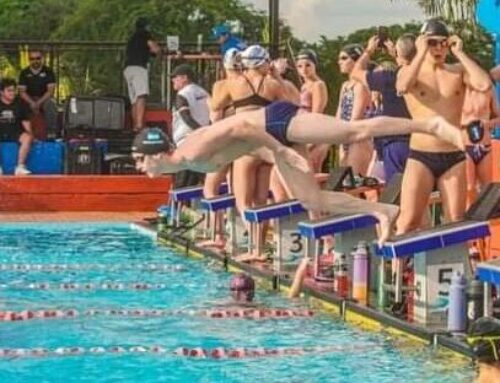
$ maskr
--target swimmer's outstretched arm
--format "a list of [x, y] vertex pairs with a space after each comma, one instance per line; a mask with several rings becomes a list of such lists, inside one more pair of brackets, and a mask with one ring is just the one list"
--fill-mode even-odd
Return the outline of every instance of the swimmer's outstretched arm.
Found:
[[309, 143], [316, 144], [327, 143], [334, 144], [349, 143], [361, 141], [374, 137], [396, 135], [403, 135], [415, 133], [421, 133], [433, 135], [454, 145], [463, 150], [463, 143], [461, 133], [459, 129], [446, 121], [444, 118], [438, 116], [425, 120], [412, 120], [400, 118], [386, 117], [377, 117], [368, 119], [345, 122], [334, 117], [322, 114], [310, 113], [300, 114], [293, 118], [288, 129], [287, 138], [294, 143]]

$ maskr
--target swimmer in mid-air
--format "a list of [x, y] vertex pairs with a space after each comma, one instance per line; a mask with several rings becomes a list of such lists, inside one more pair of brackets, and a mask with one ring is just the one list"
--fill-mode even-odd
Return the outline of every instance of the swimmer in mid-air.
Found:
[[398, 118], [384, 117], [348, 122], [339, 120], [334, 117], [317, 113], [299, 113], [300, 108], [295, 104], [284, 101], [278, 101], [258, 110], [240, 113], [215, 123], [210, 126], [200, 128], [188, 135], [179, 147], [175, 148], [168, 137], [159, 129], [145, 129], [136, 136], [132, 149], [137, 168], [151, 176], [157, 176], [164, 173], [174, 173], [186, 169], [202, 172], [214, 172], [243, 155], [258, 151], [260, 156], [266, 156], [275, 163], [289, 195], [299, 200], [305, 208], [317, 214], [354, 214], [358, 213], [371, 214], [379, 220], [380, 228], [379, 241], [380, 245], [392, 234], [392, 224], [398, 213], [398, 208], [392, 205], [370, 202], [339, 192], [321, 191], [306, 160], [290, 147], [294, 144], [351, 143], [377, 136], [410, 134], [415, 132], [434, 135], [462, 149], [463, 145], [460, 131], [441, 117], [436, 117], [423, 121], [416, 121]]

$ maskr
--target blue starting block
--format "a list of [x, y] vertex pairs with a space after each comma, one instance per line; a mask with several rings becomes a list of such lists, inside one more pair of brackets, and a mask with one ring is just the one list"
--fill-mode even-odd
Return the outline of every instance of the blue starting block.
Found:
[[500, 285], [500, 259], [495, 259], [485, 262], [478, 263], [476, 267], [476, 276], [480, 281], [484, 282], [484, 316], [493, 316], [493, 311], [492, 298], [491, 300], [492, 293], [491, 289], [492, 285]]
[[[210, 216], [219, 212], [223, 211], [227, 213], [228, 218], [230, 222], [230, 234], [231, 254], [234, 254], [236, 247], [236, 232], [235, 215], [234, 210], [236, 203], [234, 195], [230, 194], [226, 194], [208, 199], [201, 199], [200, 204], [200, 208], [208, 212], [208, 222], [210, 222]], [[216, 228], [212, 226], [211, 230], [211, 239], [215, 241], [216, 233]]]
[[[323, 237], [330, 236], [334, 236], [335, 240], [335, 252], [347, 254], [349, 279], [352, 280], [353, 260], [349, 255], [353, 249], [362, 241], [369, 243], [377, 238], [375, 227], [378, 221], [375, 217], [365, 214], [355, 214], [353, 215], [336, 215], [323, 219], [307, 221], [299, 223], [299, 230], [302, 236], [306, 237], [306, 248], [309, 248], [308, 240], [313, 240], [315, 244], [314, 249], [314, 253], [315, 261], [320, 255], [320, 249], [319, 242]], [[375, 258], [371, 256], [370, 261], [370, 267], [376, 270], [377, 267]], [[374, 278], [371, 278], [370, 288], [375, 290], [376, 286]], [[319, 272], [315, 269], [315, 275]], [[314, 262], [316, 266], [319, 262]]]
[[[192, 187], [188, 187], [173, 189], [170, 190], [170, 202], [172, 210], [176, 212], [175, 221], [176, 225], [179, 225], [180, 221], [181, 204], [192, 201], [199, 200], [203, 198], [203, 186], [196, 186]], [[228, 185], [224, 183], [220, 186], [219, 191], [220, 194], [226, 194], [228, 191]], [[175, 222], [169, 222], [172, 224]]]
[[[276, 248], [273, 265], [274, 272], [279, 286], [279, 279], [283, 274], [285, 265], [296, 266], [296, 261], [306, 255], [305, 247], [302, 241], [302, 237], [297, 228], [298, 222], [307, 218], [307, 213], [300, 202], [296, 200], [289, 201], [267, 205], [256, 208], [247, 209], [244, 213], [245, 220], [251, 224], [250, 233], [254, 231], [255, 226], [259, 227], [262, 223], [269, 221], [273, 221], [274, 241]], [[249, 242], [249, 252], [262, 242], [250, 235]], [[262, 248], [257, 250], [262, 253]], [[255, 230], [258, 234], [261, 230]], [[288, 258], [291, 262], [285, 262]]]
[[[469, 260], [468, 241], [486, 237], [490, 235], [489, 225], [487, 221], [483, 222], [473, 221], [461, 221], [395, 237], [386, 242], [384, 246], [376, 254], [385, 258], [400, 259], [413, 256], [415, 273], [414, 284], [410, 289], [415, 291], [413, 306], [414, 320], [425, 325], [445, 326], [447, 320], [448, 294], [452, 273], [459, 272], [470, 278], [471, 274]], [[402, 295], [402, 267], [400, 266], [397, 272], [396, 281], [394, 289], [397, 303], [401, 301]], [[384, 268], [380, 268], [379, 278], [385, 281]]]

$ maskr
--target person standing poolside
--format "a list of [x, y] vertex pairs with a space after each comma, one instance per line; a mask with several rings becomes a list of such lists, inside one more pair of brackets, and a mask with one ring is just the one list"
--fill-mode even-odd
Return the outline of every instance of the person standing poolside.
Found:
[[[338, 107], [336, 117], [346, 121], [353, 121], [363, 119], [370, 103], [370, 94], [367, 88], [360, 82], [352, 78], [351, 74], [356, 61], [360, 58], [363, 53], [363, 49], [361, 45], [357, 44], [350, 44], [343, 47], [338, 57], [338, 63], [341, 73], [349, 75], [349, 79], [343, 83], [341, 87]], [[351, 166], [355, 175], [359, 175], [366, 176], [368, 168], [372, 158], [373, 148], [371, 139], [364, 142], [358, 142], [352, 145], [341, 145], [340, 152], [339, 162], [341, 166]]]
[[[304, 49], [299, 52], [295, 59], [296, 69], [303, 83], [300, 90], [300, 105], [305, 111], [317, 113], [324, 113], [328, 100], [328, 91], [325, 83], [317, 74], [318, 59], [316, 53], [310, 49]], [[322, 166], [330, 148], [326, 143], [322, 145], [309, 146], [308, 151], [313, 170], [316, 172], [321, 172]]]
[[43, 111], [43, 116], [47, 129], [47, 134], [48, 138], [55, 138], [60, 135], [57, 122], [58, 116], [57, 106], [55, 100], [53, 99], [56, 86], [56, 78], [52, 69], [44, 65], [44, 61], [43, 52], [39, 50], [30, 50], [29, 55], [30, 66], [21, 71], [18, 86], [21, 99], [29, 105], [33, 113], [37, 114]]
[[494, 88], [487, 92], [479, 92], [467, 86], [461, 120], [463, 131], [464, 140], [466, 147], [468, 200], [469, 204], [473, 202], [478, 192], [487, 184], [492, 182], [493, 164], [491, 152], [491, 131], [500, 121], [500, 112]]
[[[284, 87], [281, 79], [276, 76], [268, 76], [270, 69], [270, 59], [268, 51], [257, 44], [249, 47], [240, 54], [243, 71], [242, 75], [236, 77], [226, 82], [224, 87], [212, 100], [212, 110], [222, 110], [231, 104], [235, 108], [235, 114], [264, 107], [276, 100], [285, 99]], [[260, 157], [253, 155], [247, 155], [239, 158], [233, 163], [232, 182], [232, 189], [235, 196], [238, 212], [242, 215], [245, 210], [251, 207], [264, 205], [268, 198], [272, 164]], [[241, 255], [240, 260], [263, 260], [258, 252]], [[260, 244], [264, 242], [264, 232], [255, 233], [254, 238], [260, 238]]]
[[380, 226], [379, 243], [382, 244], [392, 233], [392, 224], [399, 210], [396, 206], [372, 202], [353, 197], [345, 193], [324, 191], [320, 190], [306, 159], [290, 147], [296, 144], [318, 144], [323, 143], [336, 144], [358, 142], [377, 136], [396, 134], [408, 134], [416, 132], [436, 135], [463, 150], [463, 143], [460, 131], [441, 117], [436, 117], [423, 121], [416, 121], [385, 117], [379, 117], [351, 122], [346, 122], [327, 115], [312, 113], [299, 113], [299, 107], [291, 102], [279, 101], [257, 110], [239, 113], [209, 126], [200, 128], [189, 134], [176, 149], [165, 133], [158, 129], [152, 129], [142, 132], [136, 136], [132, 148], [137, 168], [152, 177], [165, 173], [174, 173], [186, 169], [207, 173], [219, 170], [241, 156], [265, 148], [260, 155], [269, 155], [268, 161], [275, 163], [290, 196], [298, 199], [306, 209], [316, 214], [346, 214], [365, 213], [375, 216], [379, 221]]
[[145, 125], [146, 99], [149, 94], [149, 80], [148, 67], [151, 56], [160, 54], [161, 48], [154, 39], [150, 31], [149, 19], [140, 16], [136, 21], [134, 33], [130, 37], [126, 46], [126, 56], [124, 74], [128, 89], [129, 96], [132, 106], [132, 111], [133, 129], [137, 131], [141, 130]]
[[[33, 134], [31, 128], [30, 115], [29, 106], [17, 97], [15, 80], [7, 78], [0, 80], [0, 142], [10, 141], [19, 142], [20, 145], [17, 163], [15, 170], [15, 175], [28, 175], [32, 173], [26, 167], [25, 163], [33, 141]], [[2, 168], [0, 166], [0, 175], [3, 174]]]
[[[416, 51], [415, 44], [415, 37], [409, 34], [405, 34], [398, 39], [395, 46], [389, 39], [383, 42], [384, 49], [395, 58], [398, 66], [396, 70], [380, 68], [376, 70], [369, 71], [367, 68], [371, 57], [381, 45], [378, 36], [374, 36], [369, 40], [366, 48], [361, 56], [356, 62], [352, 71], [351, 77], [361, 82], [371, 91], [376, 91], [381, 93], [382, 97], [382, 108], [381, 115], [406, 118], [411, 118], [404, 99], [396, 90], [396, 81], [398, 73], [401, 67], [409, 64], [415, 55]], [[403, 173], [409, 153], [409, 135], [391, 136], [381, 138], [376, 140], [377, 145], [380, 149], [383, 163], [386, 182], [390, 182], [391, 178], [397, 173]]]
[[[171, 77], [173, 88], [176, 92], [175, 105], [173, 112], [172, 134], [174, 143], [179, 146], [187, 136], [195, 130], [210, 123], [210, 113], [208, 104], [209, 100], [209, 94], [201, 87], [194, 82], [195, 78], [194, 72], [190, 65], [186, 64], [182, 64], [173, 69]], [[204, 175], [200, 173], [187, 170], [178, 173], [175, 177], [174, 188], [178, 188], [198, 185], [203, 181]]]
[[[491, 86], [489, 75], [464, 53], [462, 40], [457, 36], [450, 36], [446, 25], [439, 20], [433, 19], [424, 23], [420, 35], [416, 41], [417, 54], [410, 64], [401, 68], [398, 74], [397, 90], [404, 95], [409, 110], [414, 120], [420, 120], [440, 115], [455, 126], [459, 126], [466, 86], [481, 92], [487, 92]], [[466, 190], [465, 155], [463, 151], [437, 137], [413, 133], [410, 142], [410, 153], [404, 174], [401, 198], [401, 213], [397, 223], [397, 233], [402, 234], [419, 228], [428, 204], [429, 197], [436, 184], [441, 194], [446, 221], [457, 221], [463, 217], [466, 204]], [[446, 60], [449, 50], [459, 62], [455, 64], [447, 64]]]
[[[224, 56], [223, 63], [225, 78], [217, 81], [213, 84], [212, 93], [212, 97], [216, 99], [220, 98], [220, 93], [225, 91], [226, 84], [241, 75], [241, 65], [238, 48], [229, 48]], [[205, 198], [213, 198], [219, 195], [219, 188], [226, 178], [231, 165], [228, 165], [219, 171], [207, 174], [205, 178], [203, 193]], [[224, 229], [223, 222], [223, 213], [216, 213], [212, 223], [215, 230], [215, 240], [210, 240], [197, 243], [198, 246], [205, 247], [210, 247], [223, 248], [225, 245], [225, 239], [223, 233]], [[211, 110], [211, 121], [215, 122], [234, 114], [234, 109], [232, 105], [228, 105], [224, 110]]]

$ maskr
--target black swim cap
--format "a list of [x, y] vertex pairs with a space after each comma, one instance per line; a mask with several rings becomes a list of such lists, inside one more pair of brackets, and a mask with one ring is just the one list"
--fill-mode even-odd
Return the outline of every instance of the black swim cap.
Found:
[[491, 363], [500, 362], [500, 320], [488, 317], [483, 317], [472, 323], [468, 331], [467, 341], [471, 347], [474, 357], [478, 362], [485, 363]]
[[136, 136], [133, 142], [132, 147], [132, 152], [142, 154], [149, 155], [153, 155], [158, 154], [163, 152], [167, 152], [174, 149], [174, 145], [168, 136], [159, 128], [154, 127], [152, 128], [146, 128], [140, 131]]
[[353, 61], [357, 61], [360, 58], [364, 51], [362, 45], [358, 44], [349, 44], [345, 46], [344, 46], [341, 51], [346, 53]]
[[430, 36], [449, 37], [449, 32], [448, 28], [445, 23], [438, 19], [431, 19], [427, 21], [423, 24], [423, 25], [420, 32], [423, 34]]
[[308, 60], [312, 62], [317, 66], [318, 64], [318, 58], [316, 52], [311, 49], [303, 49], [301, 50], [300, 50], [295, 59], [297, 61], [303, 59], [304, 59]]

